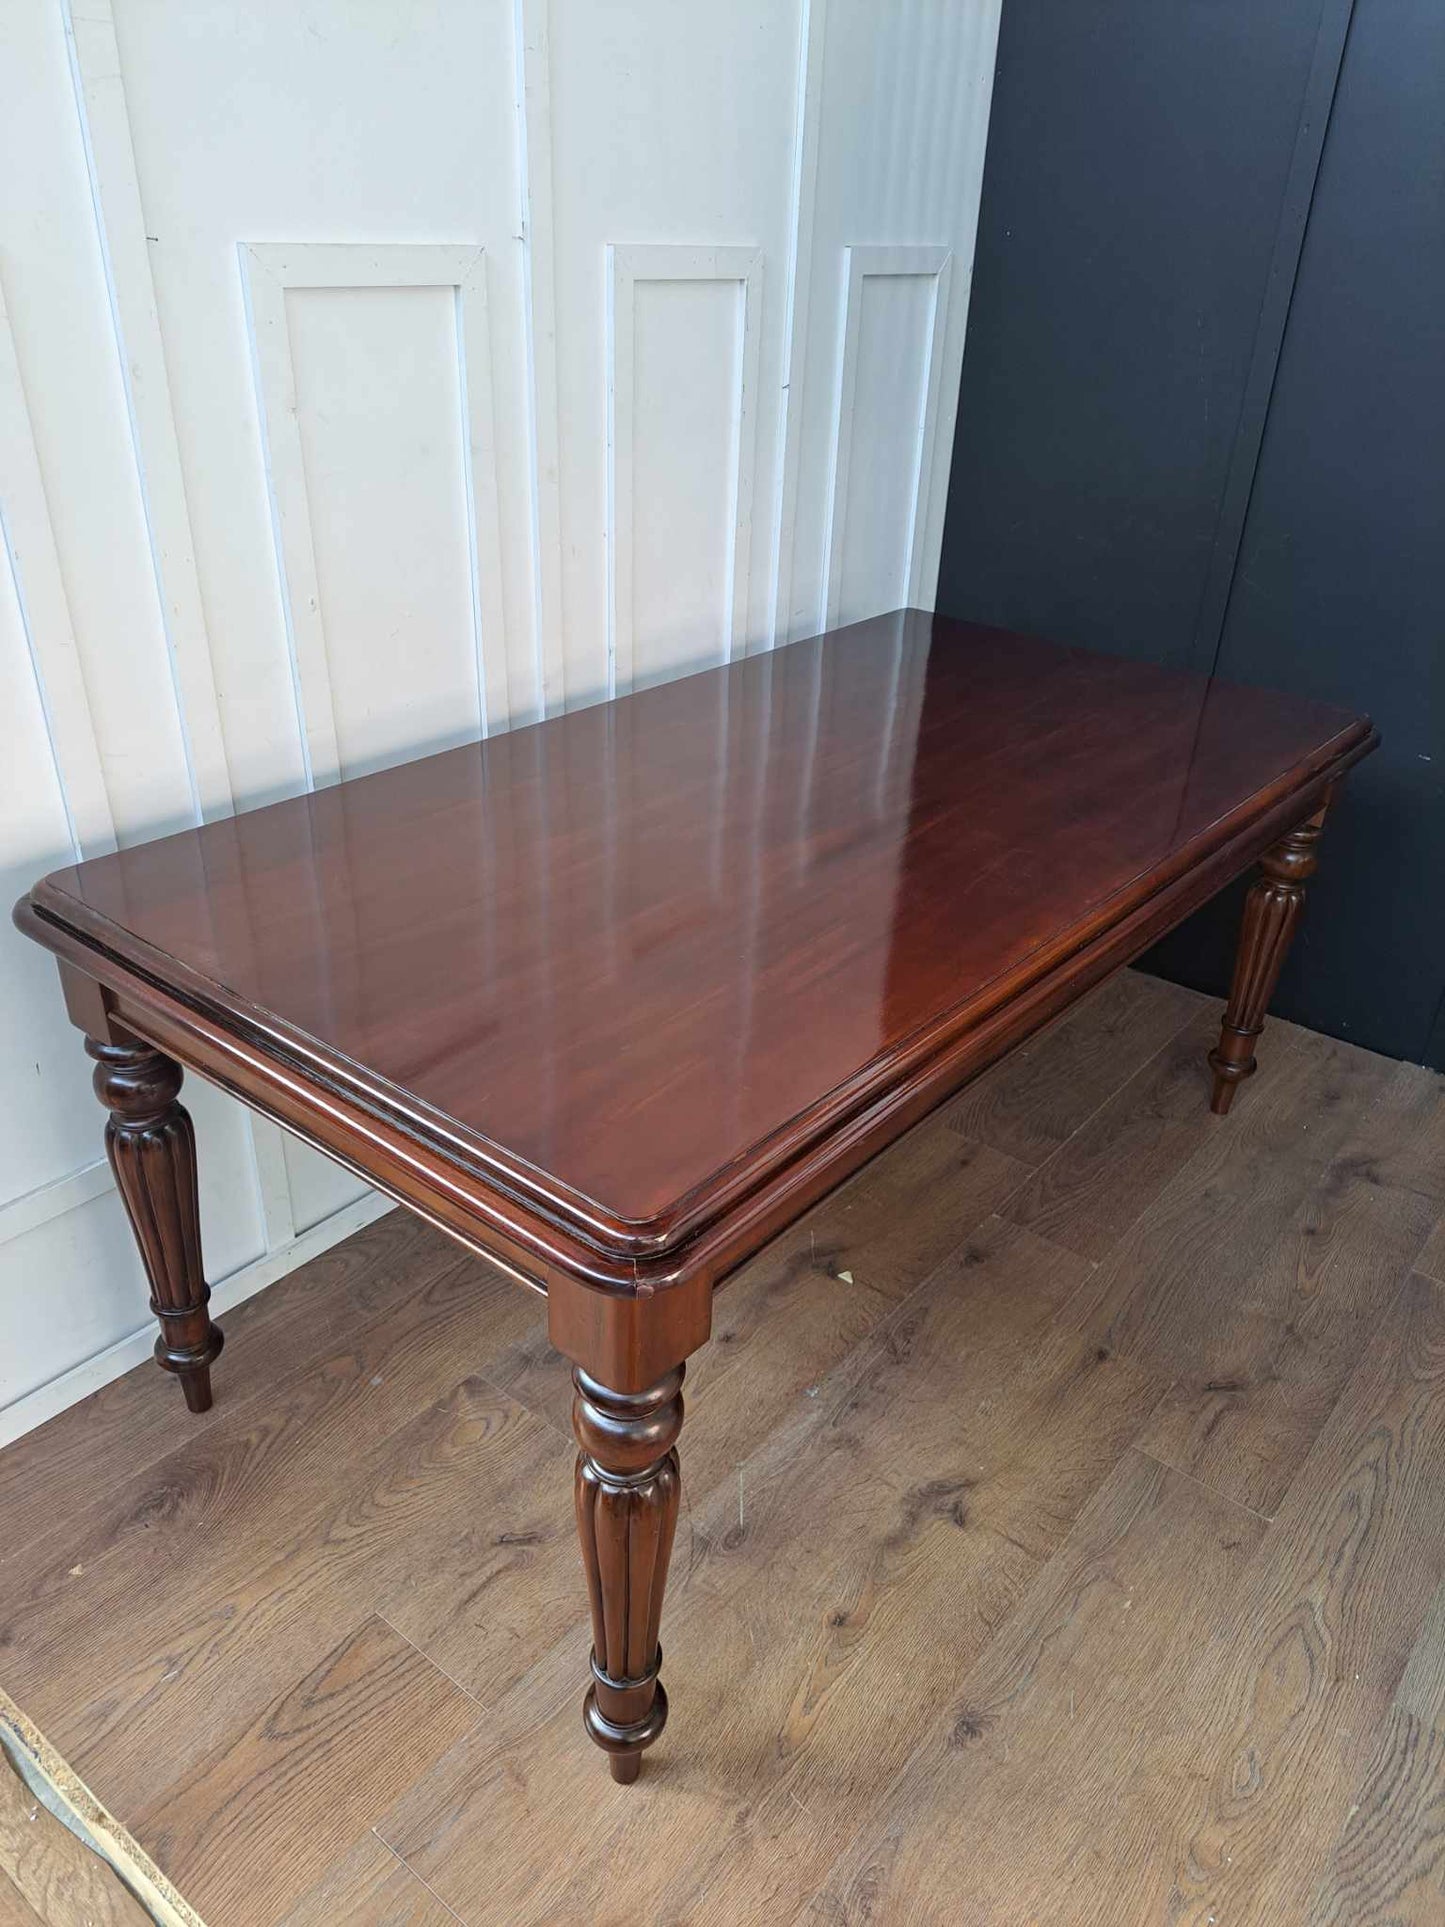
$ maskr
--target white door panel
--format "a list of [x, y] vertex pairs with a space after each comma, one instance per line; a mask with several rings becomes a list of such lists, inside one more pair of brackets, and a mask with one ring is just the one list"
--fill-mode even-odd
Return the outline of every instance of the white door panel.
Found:
[[536, 700], [527, 664], [508, 674], [484, 250], [433, 246], [290, 244], [241, 248], [277, 560], [308, 779], [325, 783], [488, 733]]
[[750, 594], [763, 267], [760, 250], [663, 246], [611, 249], [606, 367], [608, 422], [609, 693], [620, 693], [747, 653]]

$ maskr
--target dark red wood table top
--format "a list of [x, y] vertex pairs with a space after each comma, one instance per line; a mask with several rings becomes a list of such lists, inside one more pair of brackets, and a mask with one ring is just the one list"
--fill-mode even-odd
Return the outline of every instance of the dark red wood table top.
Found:
[[1370, 747], [1369, 723], [1324, 705], [905, 611], [55, 873], [31, 895], [39, 918], [218, 1023], [302, 1054], [435, 1148], [488, 1172], [582, 1242], [618, 1259], [672, 1251], [970, 1027], [1227, 845], [1245, 863], [1240, 833]]

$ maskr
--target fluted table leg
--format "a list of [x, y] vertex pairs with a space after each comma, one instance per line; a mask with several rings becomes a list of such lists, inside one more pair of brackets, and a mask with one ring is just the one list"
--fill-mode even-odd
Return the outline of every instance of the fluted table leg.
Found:
[[1254, 1048], [1303, 907], [1306, 883], [1317, 870], [1317, 848], [1328, 805], [1322, 805], [1313, 815], [1274, 844], [1259, 860], [1260, 877], [1248, 891], [1230, 993], [1218, 1046], [1208, 1056], [1214, 1075], [1211, 1109], [1220, 1116], [1228, 1112], [1236, 1087], [1256, 1071]]
[[197, 1414], [211, 1407], [210, 1365], [222, 1350], [223, 1334], [210, 1320], [201, 1253], [194, 1131], [190, 1116], [177, 1099], [182, 1080], [181, 1067], [166, 1055], [144, 1044], [115, 1044], [87, 1037], [86, 1049], [95, 1060], [94, 1089], [110, 1114], [106, 1129], [107, 1154], [152, 1287], [151, 1309], [162, 1327], [154, 1352], [161, 1367], [178, 1375], [188, 1408]]
[[593, 1621], [592, 1680], [583, 1706], [588, 1735], [608, 1754], [612, 1777], [621, 1784], [637, 1779], [642, 1751], [661, 1734], [667, 1717], [667, 1698], [660, 1682], [660, 1619], [680, 1496], [680, 1469], [675, 1445], [683, 1420], [681, 1364], [644, 1392], [625, 1394], [607, 1389], [579, 1368], [574, 1370], [573, 1426], [580, 1449], [575, 1478], [577, 1521]]

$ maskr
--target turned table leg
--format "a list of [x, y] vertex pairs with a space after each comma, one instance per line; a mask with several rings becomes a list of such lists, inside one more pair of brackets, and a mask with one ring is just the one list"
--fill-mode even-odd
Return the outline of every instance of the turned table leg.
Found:
[[209, 1291], [202, 1270], [194, 1133], [190, 1114], [176, 1101], [182, 1080], [181, 1067], [163, 1053], [139, 1042], [123, 1045], [87, 1038], [86, 1049], [95, 1060], [94, 1089], [110, 1113], [106, 1128], [107, 1154], [152, 1287], [151, 1308], [162, 1328], [154, 1351], [159, 1365], [179, 1376], [188, 1408], [197, 1414], [211, 1407], [210, 1365], [222, 1349], [223, 1335], [208, 1314]]
[[624, 1784], [637, 1779], [642, 1751], [661, 1735], [669, 1709], [660, 1680], [659, 1624], [680, 1495], [679, 1461], [675, 1446], [683, 1420], [683, 1367], [679, 1365], [645, 1391], [625, 1395], [602, 1386], [579, 1367], [574, 1370], [573, 1426], [580, 1449], [575, 1476], [577, 1524], [590, 1596], [593, 1628], [592, 1679], [584, 1704], [584, 1722], [589, 1735], [608, 1755], [613, 1779]]
[[1216, 1114], [1227, 1114], [1236, 1087], [1256, 1070], [1254, 1048], [1303, 907], [1306, 883], [1317, 869], [1317, 847], [1328, 805], [1322, 805], [1313, 815], [1274, 844], [1259, 860], [1260, 875], [1246, 899], [1230, 994], [1218, 1046], [1208, 1054], [1214, 1077], [1211, 1107]]

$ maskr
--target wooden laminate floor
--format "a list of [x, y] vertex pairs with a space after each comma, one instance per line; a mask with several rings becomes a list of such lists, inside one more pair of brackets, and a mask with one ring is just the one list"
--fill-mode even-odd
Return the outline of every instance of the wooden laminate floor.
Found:
[[674, 1716], [635, 1788], [615, 1788], [578, 1721], [588, 1633], [572, 1521], [567, 1382], [534, 1300], [397, 1212], [231, 1315], [213, 1415], [188, 1421], [173, 1384], [146, 1367], [0, 1454], [0, 1680], [215, 1927], [577, 1923], [1397, 1923], [1445, 1918], [1445, 1079], [1276, 1024], [1230, 1120], [1208, 1115], [1204, 1060], [1218, 1008], [1190, 992], [1128, 972], [951, 1103], [762, 1255], [718, 1297], [713, 1344], [689, 1367], [683, 1506], [663, 1635]]

